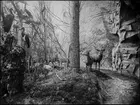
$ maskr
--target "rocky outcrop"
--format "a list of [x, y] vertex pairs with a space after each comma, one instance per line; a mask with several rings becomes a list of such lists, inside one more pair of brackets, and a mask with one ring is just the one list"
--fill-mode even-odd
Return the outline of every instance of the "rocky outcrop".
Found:
[[137, 9], [138, 8], [136, 4], [138, 3], [140, 4], [139, 2], [133, 2], [129, 0], [128, 1], [120, 0], [121, 5], [120, 10], [120, 20], [118, 28], [117, 33], [119, 37], [119, 43], [121, 43], [121, 47], [120, 45], [123, 60], [122, 61], [123, 69], [124, 73], [126, 71], [130, 73], [131, 74], [138, 75], [136, 76], [140, 77], [140, 59], [140, 27], [140, 15]]

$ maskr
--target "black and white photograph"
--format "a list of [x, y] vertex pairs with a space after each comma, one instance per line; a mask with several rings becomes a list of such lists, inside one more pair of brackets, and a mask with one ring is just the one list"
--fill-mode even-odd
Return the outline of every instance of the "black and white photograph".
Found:
[[57, 105], [70, 104], [140, 104], [140, 0], [76, 0], [69, 1], [65, 0], [60, 1], [56, 0], [40, 0], [36, 1], [18, 0], [2, 0], [0, 3], [0, 104], [24, 104], [22, 105], [31, 104]]

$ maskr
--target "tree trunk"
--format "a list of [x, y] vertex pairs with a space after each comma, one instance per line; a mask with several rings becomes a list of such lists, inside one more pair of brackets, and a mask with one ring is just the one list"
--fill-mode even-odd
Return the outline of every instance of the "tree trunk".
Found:
[[79, 50], [80, 52], [79, 43], [79, 8], [80, 6], [79, 1], [71, 1], [71, 16], [72, 14], [71, 21], [71, 31], [70, 38], [71, 42], [70, 47], [70, 66], [75, 72], [75, 70], [78, 71], [80, 67], [80, 57]]
[[[47, 48], [46, 35], [47, 35], [46, 30], [46, 26], [44, 22], [44, 48], [45, 60], [46, 61], [48, 61], [47, 56]], [[49, 62], [47, 62], [47, 63], [48, 63]]]
[[[17, 5], [15, 5], [14, 1], [11, 1], [12, 4], [17, 13], [19, 20], [19, 28], [21, 28], [23, 26], [22, 21], [22, 19], [20, 15], [21, 15], [20, 12], [19, 8], [17, 8]], [[17, 44], [20, 46], [22, 46], [22, 41], [21, 34], [21, 30], [19, 30], [18, 33], [18, 40]]]
[[42, 11], [45, 6], [45, 5], [44, 1], [40, 1], [40, 12], [41, 20], [43, 23], [44, 32], [43, 30], [44, 41], [43, 39], [44, 43], [44, 60], [47, 61], [47, 48], [46, 35], [47, 35], [46, 32], [46, 25], [44, 20], [45, 14], [46, 16], [46, 11], [44, 11], [46, 10]]
[[[22, 20], [20, 14], [20, 12], [14, 2], [15, 1], [11, 1], [11, 2], [17, 13], [19, 20], [19, 28], [23, 27], [22, 26]], [[22, 46], [22, 41], [21, 34], [21, 30], [19, 30], [18, 33], [18, 40], [17, 44], [20, 46]]]
[[[40, 1], [40, 5], [41, 7], [40, 7], [40, 10], [41, 10], [40, 16], [41, 15], [41, 20], [43, 22], [43, 27], [44, 27], [44, 55], [45, 55], [45, 61], [47, 61], [47, 63], [49, 62], [50, 59], [49, 51], [50, 49], [48, 47], [49, 45], [47, 37], [48, 38], [48, 33], [49, 33], [48, 27], [46, 23], [46, 20], [48, 21], [48, 17], [49, 17], [48, 12], [46, 12], [46, 8], [49, 8], [49, 6], [48, 6], [49, 4], [48, 3], [45, 5], [45, 2], [44, 1]], [[47, 7], [46, 6], [47, 6]], [[46, 16], [46, 17], [45, 17]]]
[[[22, 46], [22, 41], [21, 30], [19, 30], [18, 33], [18, 40], [17, 44], [20, 46]], [[19, 25], [21, 29], [22, 25], [22, 20], [20, 19], [19, 18], [20, 22]]]

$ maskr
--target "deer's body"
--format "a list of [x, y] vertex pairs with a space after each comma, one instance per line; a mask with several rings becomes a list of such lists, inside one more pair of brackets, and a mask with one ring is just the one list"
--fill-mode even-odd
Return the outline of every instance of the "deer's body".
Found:
[[100, 70], [100, 63], [103, 57], [103, 54], [104, 50], [99, 50], [95, 49], [99, 52], [97, 54], [93, 56], [93, 55], [90, 54], [90, 52], [87, 52], [86, 57], [87, 55], [86, 69], [89, 65], [90, 69], [92, 68], [92, 64], [95, 63], [95, 68], [97, 71], [97, 65], [99, 70]]

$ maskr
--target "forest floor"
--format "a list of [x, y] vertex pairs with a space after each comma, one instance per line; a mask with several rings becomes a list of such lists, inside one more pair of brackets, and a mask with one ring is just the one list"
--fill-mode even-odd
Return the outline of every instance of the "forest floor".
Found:
[[80, 73], [77, 73], [73, 72], [69, 69], [65, 70], [55, 70], [47, 75], [47, 77], [42, 77], [32, 84], [26, 81], [25, 82], [25, 92], [21, 94], [18, 94], [6, 99], [8, 103], [19, 104], [126, 104], [139, 103], [140, 95], [139, 91], [140, 89], [140, 81], [135, 78], [130, 76], [122, 75], [113, 71], [107, 70], [100, 70], [102, 71], [93, 70], [89, 73], [85, 72], [85, 68], [82, 68]]

